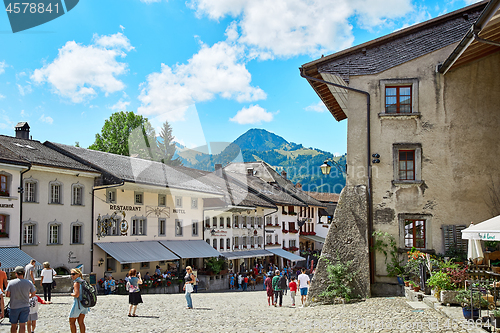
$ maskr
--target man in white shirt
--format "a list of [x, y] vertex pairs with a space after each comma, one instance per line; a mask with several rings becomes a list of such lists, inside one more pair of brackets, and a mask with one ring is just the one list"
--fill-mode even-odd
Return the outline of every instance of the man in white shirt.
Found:
[[310, 279], [309, 277], [306, 273], [305, 275], [306, 269], [302, 267], [302, 272], [298, 277], [300, 291], [301, 297], [301, 303], [302, 303], [301, 307], [303, 307], [306, 299], [308, 288], [310, 284]]

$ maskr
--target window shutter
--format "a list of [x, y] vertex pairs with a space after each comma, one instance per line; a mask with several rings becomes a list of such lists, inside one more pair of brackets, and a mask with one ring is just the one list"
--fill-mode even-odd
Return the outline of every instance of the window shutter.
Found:
[[464, 225], [445, 225], [442, 227], [443, 233], [443, 238], [444, 248], [445, 252], [452, 246], [456, 244], [457, 247], [462, 248], [465, 252], [467, 249], [467, 240], [462, 239], [462, 235], [461, 230], [463, 230], [467, 227]]

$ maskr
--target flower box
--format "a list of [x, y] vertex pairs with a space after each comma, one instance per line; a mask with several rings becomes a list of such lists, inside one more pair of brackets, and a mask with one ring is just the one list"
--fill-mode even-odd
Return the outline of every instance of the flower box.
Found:
[[295, 216], [298, 214], [294, 212], [290, 212], [290, 213], [287, 214], [291, 216]]
[[8, 238], [9, 236], [9, 234], [4, 232], [0, 232], [0, 238]]
[[296, 234], [298, 233], [298, 230], [291, 230], [288, 232]]
[[280, 245], [280, 243], [278, 242], [273, 243], [276, 245]]
[[230, 248], [230, 246], [227, 246], [228, 251]]
[[288, 213], [284, 211], [282, 211], [282, 215], [288, 215]]
[[254, 245], [251, 245], [251, 248], [254, 248]]
[[282, 230], [282, 232], [286, 234], [287, 232], [288, 234], [288, 230]]
[[266, 226], [273, 226], [273, 224], [266, 224]]
[[314, 232], [310, 232], [309, 235], [316, 235], [316, 232], [312, 231]]
[[288, 251], [289, 249], [290, 248], [283, 247], [283, 250]]
[[0, 196], [7, 196], [8, 197], [9, 196], [9, 192], [7, 191], [0, 191]]

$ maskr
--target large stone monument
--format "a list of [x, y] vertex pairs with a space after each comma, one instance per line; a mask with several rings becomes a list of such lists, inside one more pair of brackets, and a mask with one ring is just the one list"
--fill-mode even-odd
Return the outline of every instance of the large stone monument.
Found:
[[[347, 186], [342, 190], [337, 207], [335, 211], [334, 218], [322, 250], [322, 257], [327, 258], [333, 263], [340, 261], [343, 262], [352, 261], [351, 270], [356, 271], [356, 275], [350, 286], [353, 291], [353, 296], [363, 298], [370, 296], [369, 250], [368, 235], [367, 200], [367, 195], [366, 186]], [[307, 299], [307, 304], [322, 303], [326, 301], [318, 296], [325, 290], [327, 280], [327, 260], [319, 260], [310, 288]]]

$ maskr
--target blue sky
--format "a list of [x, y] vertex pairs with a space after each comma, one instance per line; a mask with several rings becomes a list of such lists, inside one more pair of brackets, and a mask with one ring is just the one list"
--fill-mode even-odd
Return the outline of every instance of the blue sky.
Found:
[[326, 55], [463, 7], [477, 1], [471, 0], [272, 0], [105, 0], [83, 0], [71, 11], [52, 21], [22, 32], [12, 33], [6, 12], [0, 13], [0, 134], [14, 135], [14, 125], [20, 121], [29, 121], [33, 139], [70, 144], [78, 142], [85, 148], [93, 143], [95, 136], [112, 113], [123, 110], [132, 111], [147, 116], [156, 128], [166, 119], [170, 122], [178, 141], [191, 148], [211, 142], [231, 142], [250, 128], [264, 128], [291, 141], [335, 153], [346, 153], [346, 121], [338, 123], [321, 104], [319, 99], [307, 82], [300, 77], [298, 68], [305, 63]]

